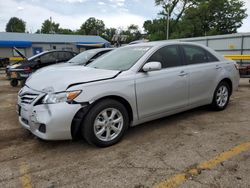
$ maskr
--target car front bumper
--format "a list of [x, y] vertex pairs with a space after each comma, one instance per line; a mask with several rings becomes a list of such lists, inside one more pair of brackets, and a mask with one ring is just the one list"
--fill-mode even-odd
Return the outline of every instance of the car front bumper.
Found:
[[54, 104], [43, 104], [35, 105], [34, 106], [35, 102], [28, 104], [22, 103], [20, 97], [18, 97], [17, 111], [19, 116], [18, 118], [21, 125], [23, 127], [38, 137], [45, 140], [63, 140], [72, 139], [71, 131], [71, 127], [73, 119], [75, 115], [83, 106], [80, 104], [69, 104], [65, 102]]

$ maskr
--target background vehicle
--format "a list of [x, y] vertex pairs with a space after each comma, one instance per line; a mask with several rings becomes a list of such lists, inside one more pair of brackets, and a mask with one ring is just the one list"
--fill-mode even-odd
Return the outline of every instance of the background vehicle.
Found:
[[68, 61], [64, 63], [56, 64], [48, 67], [56, 67], [80, 65], [86, 65], [92, 62], [103, 55], [112, 50], [114, 49], [112, 48], [96, 48], [98, 49], [93, 49], [82, 52], [74, 57]]
[[173, 42], [151, 42], [125, 46], [116, 49], [85, 66], [73, 66], [53, 68], [38, 71], [31, 76], [19, 93], [18, 99], [19, 121], [23, 127], [29, 130], [35, 135], [46, 140], [55, 140], [70, 139], [81, 133], [88, 143], [103, 147], [109, 146], [118, 142], [122, 138], [128, 127], [200, 106], [209, 104], [216, 110], [224, 110], [227, 106], [232, 93], [239, 85], [239, 72], [234, 61], [226, 59], [212, 50], [198, 44]]
[[10, 80], [10, 84], [14, 87], [18, 85], [18, 81], [25, 81], [29, 76], [32, 73], [38, 69], [47, 66], [57, 63], [59, 63], [67, 61], [76, 55], [76, 53], [71, 51], [51, 50], [53, 51], [46, 51], [38, 54], [29, 58], [26, 58], [26, 60], [20, 61], [16, 63], [13, 65], [6, 67], [6, 72], [7, 76]]

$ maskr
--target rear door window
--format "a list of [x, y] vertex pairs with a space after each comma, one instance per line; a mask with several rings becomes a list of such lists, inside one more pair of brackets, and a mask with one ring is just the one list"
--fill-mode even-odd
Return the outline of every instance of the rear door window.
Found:
[[182, 47], [183, 49], [187, 64], [198, 64], [217, 61], [219, 60], [210, 53], [204, 49], [200, 47], [196, 46], [187, 45], [183, 45]]
[[180, 66], [182, 65], [181, 57], [179, 53], [179, 50], [177, 45], [169, 45], [171, 46], [166, 46], [161, 48], [154, 53], [148, 60], [147, 62], [155, 62], [153, 61], [160, 62], [162, 64], [162, 68], [166, 68]]
[[67, 52], [65, 52], [61, 51], [63, 52], [56, 52], [56, 54], [58, 62], [62, 62], [67, 61], [73, 57], [73, 53]]
[[56, 61], [56, 58], [55, 53], [48, 53], [43, 55], [40, 57], [40, 59], [42, 64], [53, 63], [57, 62]]

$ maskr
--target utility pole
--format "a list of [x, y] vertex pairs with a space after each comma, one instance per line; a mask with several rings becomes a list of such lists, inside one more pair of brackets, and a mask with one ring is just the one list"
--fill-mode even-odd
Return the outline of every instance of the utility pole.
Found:
[[167, 41], [169, 38], [169, 28], [170, 18], [169, 11], [169, 7], [168, 5], [167, 14]]
[[50, 27], [49, 31], [50, 29], [49, 33], [52, 34], [53, 32], [52, 19], [52, 17], [50, 17]]
[[169, 39], [169, 35], [170, 23], [170, 11], [169, 7], [170, 9], [170, 4], [171, 0], [164, 0], [165, 4], [167, 7], [167, 26], [166, 37], [167, 41]]

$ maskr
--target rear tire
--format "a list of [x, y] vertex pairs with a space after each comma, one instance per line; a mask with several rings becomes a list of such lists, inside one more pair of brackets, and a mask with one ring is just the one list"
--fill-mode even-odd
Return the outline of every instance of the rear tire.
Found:
[[212, 104], [211, 105], [214, 110], [219, 111], [224, 110], [227, 106], [229, 102], [230, 96], [230, 92], [231, 94], [230, 88], [227, 82], [223, 81], [219, 83], [219, 84], [215, 90]]
[[92, 107], [85, 117], [82, 126], [82, 134], [85, 139], [88, 143], [93, 144], [100, 147], [107, 147], [117, 143], [121, 140], [128, 127], [129, 123], [129, 118], [128, 113], [125, 107], [119, 102], [115, 100], [111, 99], [106, 99], [100, 101]]
[[10, 85], [13, 87], [17, 87], [18, 83], [18, 80], [17, 79], [13, 79], [10, 81]]

